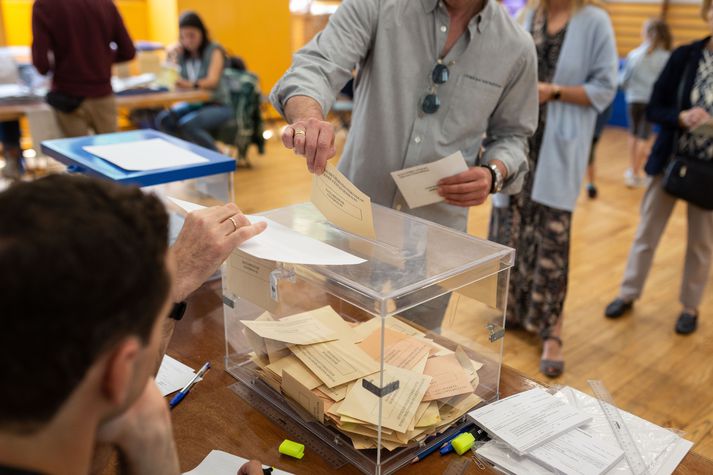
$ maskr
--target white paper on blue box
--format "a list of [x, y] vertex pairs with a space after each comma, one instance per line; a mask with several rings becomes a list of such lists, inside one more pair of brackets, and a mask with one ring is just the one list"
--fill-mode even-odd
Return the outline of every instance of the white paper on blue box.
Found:
[[193, 152], [161, 139], [150, 139], [131, 142], [102, 145], [85, 146], [83, 149], [96, 156], [108, 161], [121, 168], [128, 171], [144, 171], [184, 166], [208, 162], [208, 159]]

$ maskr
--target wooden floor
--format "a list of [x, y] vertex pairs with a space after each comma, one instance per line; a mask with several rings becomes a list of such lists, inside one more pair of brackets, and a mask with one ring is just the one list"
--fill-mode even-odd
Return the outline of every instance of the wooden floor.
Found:
[[[713, 323], [713, 286], [709, 286], [700, 310], [701, 320], [699, 330], [691, 336], [679, 336], [674, 333], [673, 326], [679, 312], [678, 294], [682, 272], [686, 229], [685, 206], [679, 202], [659, 247], [643, 298], [636, 304], [633, 314], [616, 322], [603, 318], [603, 308], [616, 295], [633, 235], [638, 222], [638, 208], [643, 189], [629, 190], [623, 185], [623, 173], [627, 165], [626, 133], [621, 129], [607, 129], [597, 151], [599, 198], [593, 201], [582, 195], [574, 216], [569, 295], [565, 307], [564, 333], [566, 373], [554, 383], [572, 386], [590, 393], [587, 379], [602, 379], [612, 394], [617, 405], [657, 424], [681, 430], [685, 436], [696, 443], [694, 450], [713, 459]], [[303, 160], [282, 148], [277, 127], [274, 138], [269, 140], [265, 156], [251, 155], [253, 169], [240, 169], [235, 176], [236, 202], [248, 214], [309, 200], [311, 181]], [[537, 339], [520, 332], [508, 332], [505, 342], [505, 362], [536, 379], [543, 379], [538, 370], [540, 348]], [[490, 206], [471, 209], [469, 232], [485, 238]], [[344, 131], [338, 135], [338, 144], [344, 140]]]

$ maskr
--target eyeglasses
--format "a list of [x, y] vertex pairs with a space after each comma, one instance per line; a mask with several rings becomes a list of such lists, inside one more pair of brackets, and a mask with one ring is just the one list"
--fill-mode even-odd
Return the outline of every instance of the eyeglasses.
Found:
[[441, 103], [437, 93], [438, 86], [444, 84], [448, 81], [450, 73], [447, 65], [442, 63], [440, 58], [432, 71], [431, 76], [432, 84], [427, 95], [426, 95], [422, 101], [421, 106], [422, 111], [426, 114], [433, 114], [439, 110]]

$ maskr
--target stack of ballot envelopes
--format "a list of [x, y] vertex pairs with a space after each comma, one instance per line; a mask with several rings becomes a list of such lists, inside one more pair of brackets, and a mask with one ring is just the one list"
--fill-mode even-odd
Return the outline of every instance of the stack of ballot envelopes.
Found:
[[[461, 347], [453, 351], [438, 344], [409, 323], [396, 317], [383, 318], [383, 375], [380, 370], [382, 331], [382, 318], [377, 318], [358, 324], [349, 323], [328, 305], [317, 309], [277, 319], [267, 311], [255, 320], [242, 320], [243, 331], [253, 351], [250, 355], [262, 380], [303, 409], [320, 422], [334, 427], [350, 438], [356, 449], [377, 449], [378, 430], [381, 426], [381, 447], [391, 450], [424, 440], [427, 436], [441, 432], [483, 401], [475, 393], [479, 382], [478, 371], [483, 365], [471, 359]], [[380, 393], [382, 401], [381, 415], [379, 411]]]

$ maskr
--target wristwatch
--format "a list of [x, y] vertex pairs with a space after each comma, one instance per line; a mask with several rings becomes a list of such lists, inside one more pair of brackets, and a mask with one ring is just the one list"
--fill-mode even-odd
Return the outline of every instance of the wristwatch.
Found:
[[504, 179], [503, 175], [498, 167], [495, 164], [492, 163], [482, 166], [486, 168], [490, 171], [492, 180], [491, 185], [490, 193], [498, 193], [502, 190], [504, 183]]
[[170, 313], [169, 314], [169, 318], [179, 322], [183, 317], [186, 311], [187, 307], [187, 303], [184, 301], [175, 303]]
[[553, 91], [551, 97], [552, 100], [560, 100], [562, 95], [562, 91], [560, 87], [556, 85], [553, 85]]

